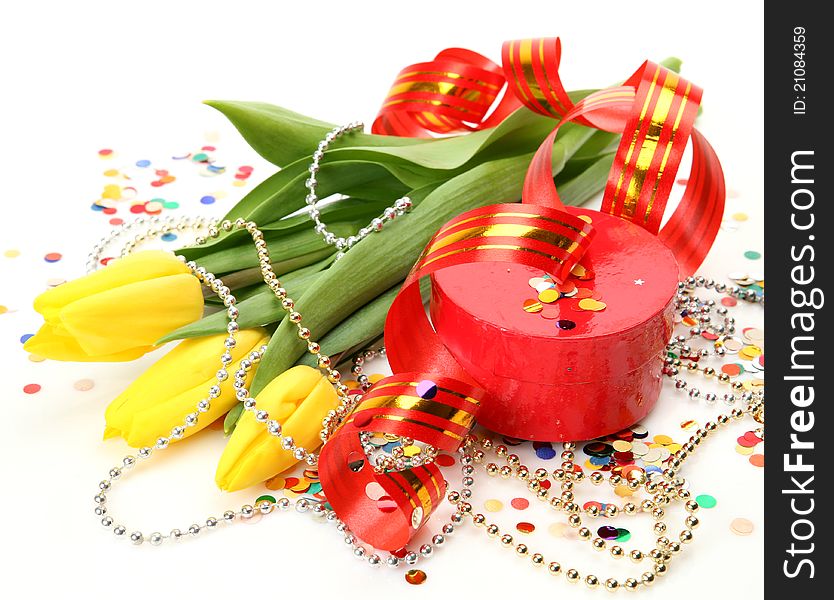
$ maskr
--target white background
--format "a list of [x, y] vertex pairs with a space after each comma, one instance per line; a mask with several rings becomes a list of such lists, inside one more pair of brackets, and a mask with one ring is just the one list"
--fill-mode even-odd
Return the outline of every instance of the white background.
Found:
[[[350, 557], [335, 532], [294, 514], [268, 517], [256, 526], [240, 525], [179, 545], [134, 548], [101, 529], [92, 512], [96, 484], [128, 449], [120, 440], [100, 442], [104, 406], [156, 357], [128, 364], [88, 365], [29, 362], [17, 338], [39, 326], [30, 302], [50, 278], [80, 276], [88, 246], [108, 228], [88, 207], [101, 194], [103, 169], [143, 158], [164, 158], [199, 147], [210, 132], [228, 165], [252, 164], [258, 181], [270, 172], [219, 114], [199, 103], [207, 98], [266, 100], [337, 124], [360, 118], [370, 123], [395, 74], [406, 65], [431, 58], [444, 47], [462, 45], [498, 60], [504, 39], [560, 35], [563, 42], [562, 74], [569, 88], [595, 87], [627, 77], [645, 58], [683, 57], [685, 75], [705, 89], [700, 127], [720, 154], [732, 194], [726, 213], [745, 212], [751, 217], [735, 231], [723, 231], [702, 272], [725, 280], [727, 271], [754, 268], [741, 254], [748, 249], [762, 251], [762, 15], [759, 3], [725, 2], [378, 2], [145, 2], [33, 2], [5, 3], [0, 20], [0, 156], [2, 207], [0, 249], [17, 248], [24, 254], [13, 260], [0, 256], [0, 303], [13, 310], [0, 316], [2, 425], [0, 435], [2, 586], [4, 597], [66, 597], [75, 592], [119, 598], [180, 597], [328, 596], [463, 594], [479, 597], [518, 597], [543, 593], [591, 596], [584, 586], [572, 587], [529, 568], [474, 530], [462, 531], [424, 567], [430, 578], [421, 588], [405, 585], [401, 572], [371, 571]], [[740, 424], [715, 439], [691, 461], [692, 491], [714, 494], [719, 506], [704, 514], [695, 542], [644, 597], [674, 596], [681, 599], [714, 595], [748, 599], [762, 596], [762, 473], [733, 451], [736, 437], [751, 427]], [[111, 511], [130, 528], [169, 530], [254, 499], [255, 493], [220, 494], [212, 478], [223, 441], [216, 431], [171, 449], [155, 468], [135, 474], [114, 491]], [[686, 402], [668, 390], [647, 423], [652, 431], [684, 436], [678, 424], [686, 417], [706, 422], [719, 409]], [[606, 576], [626, 573], [602, 559], [600, 568], [577, 542], [555, 541], [544, 533], [536, 543], [548, 557]], [[188, 212], [207, 212], [193, 199], [220, 183], [185, 178], [165, 192]], [[734, 517], [748, 517], [757, 527], [752, 537], [733, 536], [727, 526]], [[477, 498], [515, 496], [510, 482], [489, 483], [499, 487]], [[221, 213], [246, 190], [228, 186], [229, 197], [211, 208]], [[102, 146], [118, 149], [119, 157], [107, 165], [95, 155]], [[72, 381], [91, 377], [97, 386], [86, 393], [73, 390]], [[746, 325], [760, 322], [761, 312], [753, 309], [738, 317]], [[26, 396], [20, 389], [29, 381], [43, 384], [40, 394]], [[61, 262], [47, 265], [41, 257], [52, 250], [65, 254]], [[506, 529], [514, 523], [507, 509], [494, 518]], [[669, 520], [674, 534], [682, 521], [677, 515]], [[541, 508], [536, 522], [553, 521]]]

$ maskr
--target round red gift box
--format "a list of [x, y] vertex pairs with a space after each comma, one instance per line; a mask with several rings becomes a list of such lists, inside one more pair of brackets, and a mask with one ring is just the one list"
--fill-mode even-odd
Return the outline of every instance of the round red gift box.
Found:
[[[538, 291], [528, 283], [546, 274], [527, 266], [495, 262], [474, 262], [446, 268], [432, 274], [431, 315], [435, 330], [461, 365], [487, 392], [477, 420], [492, 431], [516, 438], [547, 441], [591, 439], [623, 429], [643, 418], [655, 405], [661, 389], [662, 354], [673, 329], [673, 304], [678, 278], [678, 266], [672, 253], [655, 235], [623, 219], [587, 209], [568, 207], [567, 211], [591, 220], [597, 234], [574, 274], [586, 270], [585, 279], [572, 274], [563, 290], [576, 286], [577, 295], [542, 304], [542, 312], [526, 312], [525, 301], [538, 300]], [[591, 299], [582, 305], [603, 310], [582, 310], [579, 295]]]

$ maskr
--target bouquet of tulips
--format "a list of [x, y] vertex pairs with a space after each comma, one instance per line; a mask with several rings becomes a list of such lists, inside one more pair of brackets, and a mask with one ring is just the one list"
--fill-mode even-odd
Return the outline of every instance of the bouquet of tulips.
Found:
[[[356, 244], [341, 258], [314, 228], [305, 204], [311, 157], [333, 126], [272, 105], [257, 103], [208, 101], [231, 121], [255, 151], [280, 169], [250, 192], [225, 217], [256, 222], [265, 235], [274, 270], [304, 316], [305, 326], [316, 332], [323, 351], [336, 363], [381, 337], [386, 314], [408, 272], [435, 231], [455, 215], [487, 204], [520, 201], [523, 179], [534, 152], [556, 123], [552, 119], [520, 107], [495, 127], [461, 135], [428, 139], [352, 133], [330, 148], [317, 174], [319, 196], [336, 198], [319, 211], [333, 234], [347, 237], [379, 215], [396, 198], [408, 195], [413, 207], [406, 217], [396, 219]], [[227, 323], [220, 298], [205, 294], [183, 261], [163, 251], [138, 251], [88, 275], [44, 292], [34, 303], [46, 323], [25, 345], [26, 350], [50, 359], [80, 361], [122, 361], [134, 359], [163, 344], [183, 340], [130, 385], [106, 410], [105, 438], [120, 436], [133, 447], [149, 446], [183, 420], [215, 380], [216, 355], [226, 336]], [[261, 280], [258, 255], [246, 230], [231, 230], [198, 246], [179, 249], [176, 253], [217, 275], [233, 290], [240, 313], [237, 345], [229, 350], [235, 371], [253, 350], [268, 345], [262, 359], [250, 369], [248, 384], [259, 405], [284, 424], [284, 431], [309, 448], [317, 446], [321, 419], [339, 403], [331, 384], [313, 367], [313, 360], [275, 295]], [[184, 433], [182, 440], [221, 417], [230, 440], [217, 468], [216, 482], [224, 490], [235, 490], [259, 483], [293, 466], [295, 461], [249, 412], [242, 411], [228, 380], [204, 419]], [[554, 144], [552, 171], [561, 196], [567, 204], [580, 204], [603, 189], [618, 142], [617, 135], [567, 123]], [[593, 90], [569, 93], [574, 103]], [[677, 71], [678, 61], [671, 58], [662, 64]]]

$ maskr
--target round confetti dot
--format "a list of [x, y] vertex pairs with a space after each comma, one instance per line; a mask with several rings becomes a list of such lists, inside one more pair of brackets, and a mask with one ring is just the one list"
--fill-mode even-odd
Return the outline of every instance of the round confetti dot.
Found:
[[414, 585], [418, 585], [422, 584], [426, 581], [427, 577], [426, 573], [419, 569], [409, 569], [405, 574], [405, 579], [407, 583]]
[[365, 492], [367, 497], [372, 501], [376, 501], [386, 495], [384, 488], [376, 481], [372, 481], [367, 484], [365, 488]]
[[7, 258], [15, 258], [19, 256], [20, 256], [20, 251], [16, 249], [9, 249], [4, 252], [4, 256]]
[[518, 497], [513, 499], [512, 499], [510, 503], [513, 508], [517, 510], [526, 510], [529, 506], [529, 501], [525, 498]]
[[735, 451], [739, 454], [747, 456], [751, 455], [755, 452], [753, 447], [736, 444]]
[[27, 394], [35, 394], [41, 390], [41, 385], [35, 383], [31, 383], [24, 386], [22, 391]]
[[536, 453], [537, 457], [543, 460], [550, 460], [554, 458], [557, 453], [553, 448], [548, 446], [536, 448]]
[[94, 381], [88, 378], [84, 378], [76, 381], [73, 385], [74, 389], [81, 391], [88, 391], [94, 388]]
[[109, 220], [109, 224], [113, 226], [118, 226], [123, 224], [124, 223], [123, 219], [116, 217], [118, 218], [113, 218]]
[[559, 291], [555, 289], [552, 288], [541, 291], [538, 295], [538, 300], [544, 303], [550, 303], [554, 302], [559, 299], [560, 295]]
[[556, 322], [556, 328], [563, 330], [571, 330], [576, 327], [576, 323], [573, 321], [565, 319], [561, 319]]
[[166, 233], [161, 236], [161, 240], [167, 242], [171, 242], [176, 240], [177, 239], [177, 235], [173, 233]]
[[721, 371], [731, 377], [739, 376], [744, 370], [740, 364], [736, 363], [729, 363], [721, 366]]
[[665, 445], [673, 443], [673, 439], [666, 435], [655, 435], [653, 439], [655, 443]]
[[151, 165], [151, 161], [146, 159], [144, 159], [136, 161], [135, 165], [138, 167], [142, 168], [146, 168], [150, 166]]
[[34, 336], [34, 334], [28, 333], [27, 334], [23, 334], [20, 338], [20, 343], [24, 343], [28, 340]]
[[751, 454], [748, 459], [750, 463], [754, 466], [759, 467], [764, 467], [764, 454]]
[[597, 531], [597, 535], [601, 538], [607, 540], [612, 540], [617, 538], [618, 534], [618, 528], [611, 526], [601, 526]]
[[752, 260], [757, 260], [761, 258], [761, 253], [751, 250], [749, 250], [744, 252], [745, 259], [746, 258]]
[[416, 391], [419, 396], [424, 399], [432, 399], [436, 396], [438, 391], [438, 387], [433, 381], [427, 380], [421, 380], [416, 386]]
[[100, 149], [97, 154], [101, 157], [111, 157], [113, 154], [113, 150], [108, 148], [103, 148], [105, 149]]
[[541, 303], [535, 299], [525, 299], [522, 305], [523, 310], [529, 313], [537, 313], [542, 311], [543, 307]]
[[721, 304], [724, 306], [729, 307], [733, 307], [737, 305], [737, 301], [735, 298], [729, 297], [723, 297], [721, 300]]
[[707, 509], [715, 507], [718, 501], [712, 496], [707, 494], [703, 494], [696, 496], [695, 500], [701, 507]]
[[531, 523], [527, 522], [520, 522], [516, 524], [516, 529], [521, 533], [525, 534], [529, 534], [535, 531], [535, 525]]
[[622, 440], [615, 440], [612, 444], [613, 448], [618, 452], [628, 452], [632, 450], [632, 443], [628, 441]]
[[6, 306], [0, 305], [0, 314], [3, 314], [9, 312], [9, 310]]
[[28, 357], [29, 361], [37, 363], [46, 361], [45, 357], [43, 357], [39, 355], [33, 354], [29, 354]]
[[455, 459], [451, 455], [443, 453], [437, 455], [435, 459], [435, 464], [442, 467], [450, 467], [455, 465]]
[[560, 312], [558, 308], [554, 306], [549, 306], [545, 308], [544, 307], [541, 313], [541, 317], [549, 320], [558, 319]]
[[206, 195], [201, 198], [200, 201], [202, 204], [207, 205], [213, 204], [215, 202], [215, 198], [214, 196]]
[[500, 500], [494, 499], [489, 499], [484, 502], [484, 507], [486, 511], [491, 512], [498, 512], [502, 510], [504, 506]]
[[625, 542], [631, 540], [631, 534], [628, 529], [622, 528], [617, 528], [618, 535], [615, 539], [616, 542]]
[[45, 255], [44, 258], [45, 261], [51, 263], [57, 262], [62, 259], [62, 254], [56, 252], [52, 252]]
[[381, 512], [386, 513], [390, 513], [396, 511], [398, 506], [395, 500], [389, 496], [386, 495], [381, 497], [376, 500], [377, 507]]
[[736, 518], [730, 523], [730, 527], [731, 531], [737, 535], [742, 536], [750, 535], [753, 531], [754, 527], [753, 523], [749, 520], [745, 518]]
[[746, 213], [740, 212], [732, 215], [732, 219], [736, 221], [741, 222], [747, 221], [749, 217]]
[[176, 209], [180, 206], [178, 202], [172, 201], [163, 201], [163, 207], [166, 209]]

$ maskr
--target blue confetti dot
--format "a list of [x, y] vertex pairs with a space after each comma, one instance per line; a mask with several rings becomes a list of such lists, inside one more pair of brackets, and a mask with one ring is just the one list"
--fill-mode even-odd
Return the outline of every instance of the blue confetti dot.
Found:
[[135, 163], [137, 167], [144, 168], [150, 166], [151, 162], [152, 161], [145, 159], [141, 159], [143, 160], [139, 160]]
[[209, 205], [214, 203], [215, 201], [215, 197], [210, 195], [206, 195], [208, 196], [203, 196], [200, 200], [201, 203], [205, 205]]
[[610, 463], [610, 457], [598, 457], [592, 456], [588, 458], [590, 463], [596, 466], [602, 466], [606, 465]]
[[104, 207], [95, 203], [91, 205], [91, 209], [94, 211], [103, 211], [104, 209]]
[[161, 236], [161, 240], [167, 242], [171, 242], [177, 239], [177, 235], [173, 233], [166, 233]]
[[556, 451], [551, 447], [544, 446], [536, 449], [536, 454], [540, 459], [547, 460], [553, 459], [556, 455]]
[[20, 338], [20, 343], [24, 343], [28, 340], [34, 336], [34, 334], [28, 333], [23, 335]]

